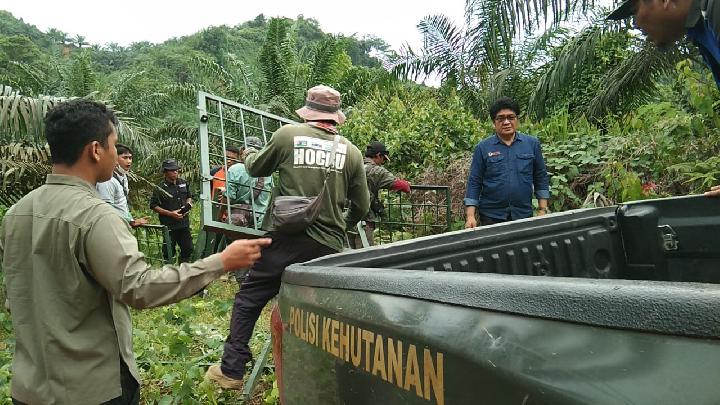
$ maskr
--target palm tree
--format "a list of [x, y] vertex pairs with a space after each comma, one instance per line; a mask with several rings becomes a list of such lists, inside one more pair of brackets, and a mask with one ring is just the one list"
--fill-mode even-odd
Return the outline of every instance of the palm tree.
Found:
[[47, 35], [52, 41], [55, 44], [63, 45], [66, 38], [67, 38], [67, 34], [64, 32], [54, 28], [50, 28], [47, 32]]
[[186, 94], [188, 101], [193, 101], [197, 90], [201, 89], [250, 106], [257, 106], [261, 103], [260, 91], [253, 75], [252, 68], [239, 59], [232, 52], [225, 55], [225, 66], [221, 65], [214, 60], [210, 58], [200, 56], [193, 58], [194, 68], [198, 72], [192, 81], [196, 84], [192, 90]]
[[466, 101], [471, 109], [477, 112], [484, 106], [479, 90], [490, 85], [492, 76], [507, 67], [513, 65], [514, 58], [510, 39], [516, 35], [504, 31], [499, 24], [505, 22], [506, 17], [501, 14], [503, 0], [492, 0], [482, 1], [467, 0], [464, 25], [460, 27], [453, 23], [450, 18], [442, 15], [427, 16], [420, 21], [418, 28], [424, 38], [422, 52], [417, 52], [408, 47], [401, 50], [400, 57], [388, 65], [397, 76], [416, 79], [438, 76], [443, 80], [445, 86], [457, 90]]
[[[631, 36], [627, 22], [604, 22], [605, 9], [598, 9], [598, 15], [593, 14], [596, 0], [573, 0], [544, 2], [521, 0], [468, 0], [466, 4], [465, 21], [461, 28], [444, 16], [427, 16], [417, 25], [424, 38], [424, 44], [420, 53], [406, 47], [399, 58], [390, 65], [394, 73], [402, 77], [420, 78], [438, 74], [445, 86], [457, 90], [471, 110], [478, 114], [483, 114], [489, 101], [501, 94], [511, 94], [527, 104], [530, 113], [536, 118], [545, 117], [548, 107], [578, 84], [572, 80], [587, 69], [595, 68], [597, 64], [596, 52], [600, 44], [612, 36]], [[627, 45], [631, 51], [624, 59], [615, 60], [602, 75], [596, 87], [602, 90], [591, 100], [575, 109], [576, 113], [597, 117], [627, 99], [642, 100], [654, 91], [656, 79], [669, 70], [682, 57], [682, 53], [665, 53], [637, 40], [630, 40]], [[582, 12], [586, 26], [578, 32], [569, 31], [562, 23]], [[541, 30], [542, 34], [533, 38], [532, 31]]]
[[88, 45], [90, 45], [89, 44], [84, 36], [78, 34], [78, 35], [75, 36], [74, 41], [75, 45], [79, 48], [82, 48]]
[[615, 60], [596, 82], [594, 96], [584, 105], [580, 106], [576, 112], [592, 118], [598, 118], [622, 104], [630, 104], [644, 101], [655, 92], [658, 78], [672, 71], [676, 63], [690, 55], [687, 49], [680, 51], [661, 51], [654, 46], [628, 33], [629, 26], [621, 23], [599, 21], [586, 27], [576, 35], [570, 38], [557, 50], [554, 58], [546, 63], [528, 102], [528, 110], [535, 118], [544, 118], [547, 114], [546, 107], [559, 96], [577, 86], [577, 78], [587, 70], [596, 72], [598, 61], [597, 54], [599, 50], [603, 50], [603, 43], [610, 38], [624, 38], [625, 56]]
[[265, 104], [269, 106], [272, 111], [284, 115], [289, 115], [292, 109], [297, 88], [298, 65], [295, 50], [295, 40], [289, 20], [282, 18], [272, 18], [268, 24], [266, 39], [259, 56], [260, 69], [263, 75], [262, 90]]
[[309, 88], [320, 84], [335, 85], [342, 73], [342, 59], [344, 52], [344, 45], [333, 36], [328, 36], [317, 43], [311, 53], [309, 63], [311, 69], [308, 75], [305, 87]]

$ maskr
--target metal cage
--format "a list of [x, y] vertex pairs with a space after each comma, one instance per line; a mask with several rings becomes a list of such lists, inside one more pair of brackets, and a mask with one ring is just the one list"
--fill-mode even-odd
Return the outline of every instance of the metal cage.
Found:
[[[202, 224], [205, 231], [225, 235], [230, 239], [243, 238], [253, 238], [261, 236], [265, 233], [260, 228], [261, 218], [266, 214], [254, 196], [255, 189], [262, 193], [270, 193], [266, 190], [258, 190], [255, 186], [231, 183], [216, 174], [221, 170], [226, 173], [233, 162], [229, 162], [225, 154], [227, 146], [245, 147], [248, 137], [257, 137], [266, 143], [274, 132], [283, 125], [297, 122], [204, 92], [198, 92], [199, 131], [202, 190], [200, 198], [202, 205]], [[249, 201], [238, 203], [224, 197], [224, 191], [218, 193], [217, 185], [251, 188]], [[244, 226], [234, 223], [233, 216], [236, 212], [245, 212], [248, 220]], [[213, 175], [214, 169], [218, 169]]]

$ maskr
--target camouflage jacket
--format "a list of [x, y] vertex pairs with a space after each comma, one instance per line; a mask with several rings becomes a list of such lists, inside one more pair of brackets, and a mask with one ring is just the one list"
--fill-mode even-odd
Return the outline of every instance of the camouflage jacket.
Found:
[[[390, 172], [382, 166], [377, 164], [370, 158], [367, 157], [363, 160], [365, 168], [368, 188], [370, 192], [371, 203], [371, 207], [373, 206], [372, 201], [377, 199], [379, 190], [382, 189], [389, 189], [397, 178]], [[375, 221], [376, 216], [372, 209], [370, 209], [364, 221]]]

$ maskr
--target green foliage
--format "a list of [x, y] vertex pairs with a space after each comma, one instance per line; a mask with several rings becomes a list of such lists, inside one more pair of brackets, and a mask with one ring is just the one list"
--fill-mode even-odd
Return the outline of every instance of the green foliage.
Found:
[[[551, 57], [540, 69], [541, 73], [534, 90], [530, 96], [528, 109], [533, 117], [540, 118], [551, 115], [555, 110], [562, 109], [586, 113], [591, 112], [593, 116], [598, 116], [612, 107], [620, 107], [613, 104], [603, 104], [599, 106], [593, 104], [598, 94], [598, 89], [609, 84], [608, 76], [615, 74], [613, 70], [619, 67], [632, 53], [631, 49], [637, 45], [624, 26], [616, 23], [590, 25], [575, 35], [565, 37], [563, 41], [551, 49]], [[604, 99], [618, 102], [621, 97], [617, 94], [625, 88], [618, 88], [603, 92]], [[652, 75], [642, 78], [648, 82], [647, 89], [652, 87]], [[637, 91], [637, 84], [633, 83], [630, 87]], [[637, 100], [640, 94], [632, 94]]]
[[685, 183], [691, 185], [693, 190], [700, 191], [708, 190], [711, 187], [717, 185], [720, 181], [720, 156], [712, 156], [705, 160], [693, 162], [680, 163], [669, 167], [669, 170], [678, 171], [685, 179]]
[[343, 51], [344, 45], [333, 37], [329, 36], [317, 44], [314, 49], [311, 58], [311, 70], [305, 87], [309, 88], [320, 84], [333, 85], [338, 81], [344, 70], [351, 66], [351, 62], [349, 56]]
[[364, 146], [375, 140], [383, 142], [390, 151], [393, 158], [389, 166], [394, 172], [402, 173], [411, 178], [417, 176], [430, 166], [451, 160], [458, 154], [468, 152], [483, 135], [481, 124], [469, 113], [465, 110], [458, 96], [454, 95], [444, 100], [438, 100], [433, 91], [412, 86], [398, 88], [392, 93], [377, 92], [356, 106], [349, 120], [342, 128], [343, 133], [364, 151]]
[[96, 90], [97, 84], [96, 75], [93, 68], [91, 57], [89, 51], [83, 51], [74, 57], [65, 74], [66, 75], [65, 82], [67, 86], [67, 96], [84, 97], [88, 96]]
[[53, 97], [45, 96], [37, 98], [29, 97], [22, 95], [8, 86], [2, 86], [0, 83], [0, 143], [5, 144], [16, 142], [29, 142], [35, 145], [40, 145], [44, 144], [43, 128], [44, 129], [43, 119], [47, 111], [57, 103], [67, 99], [60, 97]]
[[[74, 96], [105, 100], [120, 112], [119, 138], [134, 147], [136, 159], [133, 198], [145, 206], [148, 190], [159, 178], [159, 162], [170, 156], [182, 162], [184, 178], [199, 180], [196, 99], [198, 89], [293, 118], [292, 111], [303, 103], [306, 88], [320, 83], [334, 86], [343, 94], [343, 106], [349, 117], [341, 132], [362, 150], [371, 140], [382, 140], [392, 153], [388, 169], [414, 183], [450, 185], [454, 228], [462, 227], [462, 199], [473, 147], [493, 131], [485, 116], [488, 103], [501, 95], [512, 95], [529, 113], [520, 130], [540, 137], [551, 177], [551, 208], [554, 212], [581, 207], [587, 194], [599, 192], [616, 202], [703, 191], [720, 182], [720, 94], [708, 69], [690, 59], [694, 51], [683, 46], [678, 52], [662, 53], [635, 38], [626, 23], [602, 24], [583, 19], [591, 25], [574, 30], [560, 24], [574, 14], [592, 9], [595, 1], [529, 2], [522, 0], [467, 1], [466, 21], [460, 27], [444, 16], [428, 16], [419, 23], [426, 44], [420, 52], [407, 49], [396, 56], [380, 38], [333, 37], [322, 32], [316, 20], [299, 16], [295, 20], [259, 17], [233, 27], [211, 27], [188, 37], [172, 39], [158, 45], [142, 42], [124, 48], [115, 44], [88, 48], [84, 37], [50, 29], [46, 34], [0, 10], [0, 212], [38, 184], [49, 170], [48, 153], [42, 134], [42, 117], [53, 104]], [[143, 400], [149, 403], [238, 403], [237, 394], [220, 391], [201, 380], [205, 369], [221, 355], [234, 287], [213, 285], [211, 301], [195, 300], [135, 314], [135, 347], [145, 384]], [[0, 398], [9, 397], [10, 355], [13, 345], [10, 317], [0, 310]], [[265, 376], [256, 401], [277, 404], [279, 395], [274, 375]], [[442, 81], [441, 89], [432, 89], [395, 78], [436, 76]], [[377, 234], [377, 238], [397, 240], [415, 236], [401, 225]], [[388, 208], [395, 215], [413, 216], [413, 207], [407, 203]], [[533, 31], [545, 19], [548, 29], [521, 42], [518, 34]], [[412, 220], [419, 224], [434, 222], [425, 213]], [[199, 211], [194, 210], [192, 224], [197, 232]], [[252, 344], [256, 352], [265, 335]], [[380, 67], [388, 61], [393, 73]]]
[[[26, 23], [21, 19], [17, 19], [10, 13], [4, 10], [0, 10], [0, 34], [7, 36], [13, 36], [15, 35], [27, 37], [34, 43], [43, 48], [47, 48], [51, 45], [50, 36], [42, 33], [36, 26]], [[63, 33], [65, 37], [68, 35]]]
[[28, 94], [37, 94], [43, 90], [44, 79], [43, 77], [48, 65], [47, 58], [43, 55], [38, 47], [28, 37], [20, 35], [6, 36], [0, 35], [0, 83], [12, 86], [22, 92]]
[[275, 405], [280, 404], [280, 396], [278, 384], [276, 379], [275, 374], [263, 376], [263, 380], [269, 388], [265, 392], [263, 400], [265, 405]]
[[[137, 311], [133, 314], [134, 334], [134, 346], [137, 362], [144, 382], [142, 397], [146, 403], [240, 403], [240, 392], [224, 391], [204, 380], [204, 375], [209, 365], [219, 362], [222, 353], [231, 310], [232, 297], [237, 288], [235, 281], [215, 282], [210, 289], [210, 297], [205, 299], [193, 298], [170, 306], [149, 310]], [[256, 338], [251, 341], [251, 348], [256, 357], [264, 343], [269, 326], [269, 311], [266, 311], [258, 322]], [[261, 401], [265, 396], [265, 391], [272, 388], [272, 380], [265, 378], [256, 389], [254, 397]]]
[[297, 84], [296, 80], [297, 69], [294, 38], [291, 34], [291, 20], [280, 18], [274, 18], [269, 21], [266, 40], [259, 57], [259, 61], [263, 76], [262, 94], [265, 100], [269, 103], [276, 99], [282, 106], [278, 112], [288, 114], [293, 103]]

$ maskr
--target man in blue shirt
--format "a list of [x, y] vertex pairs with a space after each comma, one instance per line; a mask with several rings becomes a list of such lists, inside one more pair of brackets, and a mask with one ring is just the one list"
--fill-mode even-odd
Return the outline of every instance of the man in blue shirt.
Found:
[[[610, 20], [621, 20], [635, 15], [635, 23], [650, 41], [663, 48], [671, 46], [685, 36], [696, 45], [706, 64], [712, 72], [717, 85], [720, 89], [720, 3], [715, 0], [625, 0], [606, 18]], [[715, 186], [704, 195], [716, 197], [720, 197], [720, 186]]]
[[544, 215], [547, 211], [548, 201], [550, 197], [548, 176], [539, 140], [531, 136], [517, 132], [519, 107], [515, 101], [506, 97], [497, 100], [490, 108], [490, 118], [494, 121], [495, 134], [480, 142], [476, 147], [474, 152], [464, 201], [466, 208], [466, 228], [473, 228], [477, 226], [476, 214], [479, 214], [480, 224], [486, 225], [531, 217], [533, 213], [532, 200], [533, 190], [538, 200], [538, 215]]

